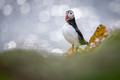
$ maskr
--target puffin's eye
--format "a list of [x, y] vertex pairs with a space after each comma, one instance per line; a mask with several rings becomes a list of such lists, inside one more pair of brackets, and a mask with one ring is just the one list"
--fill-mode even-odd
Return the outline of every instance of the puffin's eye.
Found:
[[69, 13], [72, 14], [72, 12]]

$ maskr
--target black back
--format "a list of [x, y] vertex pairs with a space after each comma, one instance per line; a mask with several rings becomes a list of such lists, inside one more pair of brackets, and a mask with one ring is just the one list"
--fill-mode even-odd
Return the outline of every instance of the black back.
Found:
[[81, 32], [77, 26], [76, 21], [75, 23], [75, 18], [71, 19], [73, 20], [69, 20], [67, 21], [68, 23], [69, 24], [73, 27], [78, 34], [79, 42], [82, 44], [87, 44], [87, 42], [85, 41], [83, 36]]

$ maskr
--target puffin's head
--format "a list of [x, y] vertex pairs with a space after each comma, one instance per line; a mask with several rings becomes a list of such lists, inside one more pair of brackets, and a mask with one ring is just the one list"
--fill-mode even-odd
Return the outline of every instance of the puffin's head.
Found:
[[66, 14], [65, 21], [72, 20], [74, 18], [74, 14], [72, 10], [68, 10], [67, 12], [66, 10]]

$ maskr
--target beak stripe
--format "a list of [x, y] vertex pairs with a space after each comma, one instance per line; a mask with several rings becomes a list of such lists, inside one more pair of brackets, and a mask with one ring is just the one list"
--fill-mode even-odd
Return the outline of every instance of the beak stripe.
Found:
[[65, 21], [67, 21], [68, 15], [66, 13]]

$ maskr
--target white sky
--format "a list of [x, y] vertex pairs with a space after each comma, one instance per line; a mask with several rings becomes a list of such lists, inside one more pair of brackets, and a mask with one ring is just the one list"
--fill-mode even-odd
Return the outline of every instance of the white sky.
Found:
[[47, 45], [45, 48], [52, 49], [56, 51], [57, 49], [60, 53], [61, 49], [63, 52], [72, 46], [66, 41], [62, 35], [61, 29], [63, 26], [65, 22], [65, 14], [66, 10], [71, 9], [74, 11], [77, 21], [76, 21], [79, 28], [83, 34], [86, 40], [89, 41], [89, 40], [91, 36], [94, 32], [96, 28], [99, 24], [103, 24], [107, 26], [107, 27], [111, 27], [114, 25], [120, 27], [119, 24], [120, 26], [120, 0], [73, 0], [75, 1], [71, 0], [0, 0], [0, 45], [1, 50], [5, 42], [15, 41], [16, 43], [19, 42], [19, 38], [22, 36], [23, 40], [24, 39], [28, 38], [26, 37], [32, 34], [37, 37], [38, 40], [37, 40], [40, 45], [43, 46], [44, 44]]

